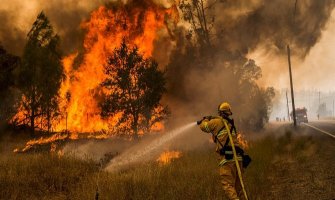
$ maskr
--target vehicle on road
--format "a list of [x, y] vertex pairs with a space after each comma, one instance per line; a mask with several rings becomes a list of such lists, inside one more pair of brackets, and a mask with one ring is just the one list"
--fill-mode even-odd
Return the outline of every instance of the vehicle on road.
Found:
[[[308, 123], [307, 110], [304, 106], [303, 108], [296, 108], [295, 110], [296, 118], [296, 122], [299, 124], [303, 122], [304, 123]], [[293, 119], [293, 114], [291, 111], [291, 116]]]

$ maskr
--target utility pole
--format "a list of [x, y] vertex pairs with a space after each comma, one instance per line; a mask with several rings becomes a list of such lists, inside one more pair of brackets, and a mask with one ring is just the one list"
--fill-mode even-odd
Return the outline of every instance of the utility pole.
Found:
[[309, 109], [308, 107], [309, 111], [311, 111], [311, 102], [310, 104], [311, 100], [310, 102], [311, 96], [311, 92], [312, 91], [308, 90], [308, 105]]
[[293, 119], [294, 125], [295, 127], [297, 123], [296, 122], [295, 104], [294, 99], [294, 94], [293, 85], [292, 74], [291, 65], [290, 54], [290, 50], [289, 45], [287, 45], [288, 59], [289, 70], [290, 80], [291, 93], [292, 103], [292, 107]]
[[317, 116], [317, 117], [319, 121], [320, 114], [320, 89], [318, 93], [318, 99], [319, 97], [318, 101], [319, 101], [318, 105]]
[[286, 91], [286, 95], [287, 107], [288, 121], [290, 121], [289, 107], [288, 97], [287, 90]]
[[333, 119], [335, 117], [334, 106], [334, 99], [333, 102]]

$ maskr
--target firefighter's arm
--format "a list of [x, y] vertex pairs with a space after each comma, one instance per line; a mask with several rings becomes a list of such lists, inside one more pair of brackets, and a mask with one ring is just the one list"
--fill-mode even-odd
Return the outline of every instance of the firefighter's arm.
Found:
[[200, 129], [205, 132], [210, 133], [212, 133], [216, 126], [216, 122], [215, 124], [213, 119], [209, 120], [210, 119], [203, 119], [199, 125]]

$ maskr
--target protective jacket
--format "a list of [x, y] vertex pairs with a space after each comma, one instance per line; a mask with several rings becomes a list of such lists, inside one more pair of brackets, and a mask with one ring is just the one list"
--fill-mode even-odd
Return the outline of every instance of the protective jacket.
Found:
[[[216, 116], [218, 117], [213, 117], [209, 119], [203, 119], [200, 125], [200, 129], [205, 132], [213, 134], [212, 135], [213, 140], [216, 144], [216, 152], [220, 155], [221, 159], [220, 163], [218, 164], [221, 166], [228, 162], [234, 162], [234, 158], [233, 160], [231, 156], [228, 157], [227, 154], [231, 154], [232, 156], [233, 152], [231, 151], [225, 151], [226, 155], [222, 154], [222, 149], [226, 146], [230, 147], [231, 145], [228, 135], [227, 127], [225, 127], [225, 121], [228, 126], [232, 135], [233, 140], [235, 147], [239, 147], [238, 141], [237, 138], [237, 132], [232, 119], [226, 119], [220, 116]], [[238, 154], [237, 159], [242, 162], [242, 156]]]

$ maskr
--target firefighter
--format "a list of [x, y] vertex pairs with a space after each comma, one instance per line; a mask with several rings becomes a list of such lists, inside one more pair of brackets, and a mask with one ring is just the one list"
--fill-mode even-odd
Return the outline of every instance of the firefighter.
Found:
[[[214, 143], [216, 143], [216, 151], [219, 155], [220, 159], [219, 166], [219, 170], [224, 191], [229, 199], [234, 200], [243, 199], [247, 198], [245, 191], [244, 189], [244, 194], [242, 190], [243, 182], [241, 185], [242, 177], [242, 170], [243, 150], [239, 146], [237, 139], [237, 132], [236, 128], [234, 124], [234, 120], [231, 118], [232, 114], [231, 107], [227, 102], [222, 102], [218, 107], [218, 112], [219, 116], [215, 117], [211, 116], [205, 117], [202, 120], [198, 121], [198, 126], [199, 124], [201, 130], [210, 134], [211, 132]], [[234, 156], [231, 142], [228, 134], [228, 130], [230, 132], [234, 145], [236, 154], [236, 158], [239, 164], [237, 167]]]

